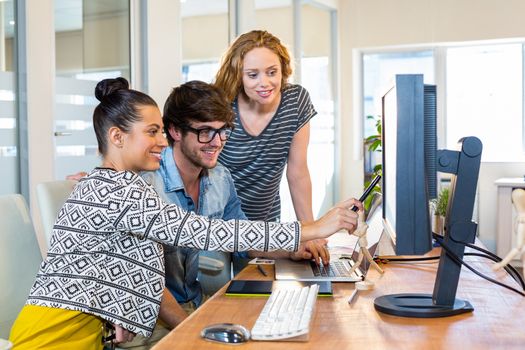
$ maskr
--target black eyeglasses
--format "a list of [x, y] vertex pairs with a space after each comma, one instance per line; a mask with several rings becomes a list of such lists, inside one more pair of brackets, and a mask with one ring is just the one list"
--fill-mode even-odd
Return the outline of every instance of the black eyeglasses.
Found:
[[208, 143], [212, 141], [215, 137], [218, 134], [221, 141], [226, 141], [230, 136], [232, 132], [232, 128], [227, 127], [223, 127], [219, 129], [212, 128], [208, 127], [198, 129], [188, 126], [184, 126], [183, 129], [193, 132], [197, 135], [198, 142], [203, 143]]

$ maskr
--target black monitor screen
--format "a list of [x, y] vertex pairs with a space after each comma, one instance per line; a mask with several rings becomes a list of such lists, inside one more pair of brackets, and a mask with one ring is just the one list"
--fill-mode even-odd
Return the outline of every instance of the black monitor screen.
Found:
[[[429, 153], [435, 152], [435, 143], [432, 149], [425, 145], [425, 140], [429, 138], [428, 133], [428, 127], [425, 123], [425, 88], [422, 75], [396, 75], [394, 86], [383, 96], [382, 136], [383, 144], [383, 215], [385, 228], [394, 240], [396, 248], [396, 254], [403, 255], [424, 254], [432, 248], [432, 243], [429, 206], [429, 181], [426, 164]], [[435, 141], [435, 127], [433, 131]]]

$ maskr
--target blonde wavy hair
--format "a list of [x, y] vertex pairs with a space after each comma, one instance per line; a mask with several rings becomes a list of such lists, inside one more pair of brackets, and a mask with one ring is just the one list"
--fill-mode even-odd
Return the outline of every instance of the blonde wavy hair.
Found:
[[243, 73], [243, 61], [246, 54], [254, 48], [267, 48], [276, 54], [280, 59], [282, 75], [281, 89], [284, 88], [293, 70], [291, 61], [291, 57], [288, 50], [277, 37], [266, 31], [260, 30], [254, 30], [243, 34], [236, 39], [230, 46], [223, 56], [221, 61], [221, 65], [216, 75], [214, 85], [222, 89], [228, 99], [232, 102], [238, 94], [244, 92], [242, 81]]

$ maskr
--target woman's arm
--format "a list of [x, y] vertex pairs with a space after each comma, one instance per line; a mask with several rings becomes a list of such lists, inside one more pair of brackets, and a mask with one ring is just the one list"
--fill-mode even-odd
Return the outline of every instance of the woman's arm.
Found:
[[112, 230], [119, 232], [130, 232], [144, 239], [149, 239], [161, 243], [203, 250], [236, 251], [256, 250], [263, 251], [285, 250], [290, 251], [298, 251], [300, 242], [320, 238], [326, 238], [340, 229], [354, 231], [357, 221], [357, 214], [349, 209], [354, 205], [361, 205], [354, 199], [342, 202], [331, 210], [320, 219], [314, 222], [301, 224], [296, 222], [284, 223], [236, 220], [227, 221], [211, 219], [184, 210], [176, 205], [163, 202], [154, 189], [141, 178], [137, 176], [132, 179], [135, 183], [122, 186], [113, 186], [112, 193], [104, 198], [104, 205], [108, 205], [105, 212], [111, 222]]
[[179, 305], [169, 290], [165, 287], [160, 306], [159, 316], [170, 328], [174, 328], [184, 320], [188, 315], [186, 311]]
[[311, 222], [314, 220], [312, 208], [312, 185], [307, 162], [307, 151], [310, 135], [310, 123], [308, 122], [297, 132], [293, 138], [290, 148], [287, 165], [287, 178], [289, 185], [292, 200], [297, 219], [302, 222]]
[[115, 230], [122, 232], [129, 232], [143, 239], [147, 239], [170, 245], [187, 247], [201, 250], [238, 251], [257, 250], [266, 251], [281, 250], [294, 251], [298, 250], [301, 237], [300, 223], [294, 222], [284, 223], [236, 220], [225, 220], [211, 219], [186, 211], [175, 204], [168, 204], [162, 200], [152, 186], [148, 185], [142, 178], [137, 176], [132, 179], [132, 183], [121, 186], [112, 186], [112, 192], [105, 201], [108, 208], [108, 215]]

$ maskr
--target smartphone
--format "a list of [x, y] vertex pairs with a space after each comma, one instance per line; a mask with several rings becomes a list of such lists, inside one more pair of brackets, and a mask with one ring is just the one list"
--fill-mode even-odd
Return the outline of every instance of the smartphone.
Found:
[[[377, 175], [371, 182], [359, 199], [360, 203], [364, 202], [371, 192], [373, 188], [374, 188], [381, 178], [381, 175]], [[357, 206], [353, 206], [351, 210], [355, 212], [359, 209], [358, 208]]]

